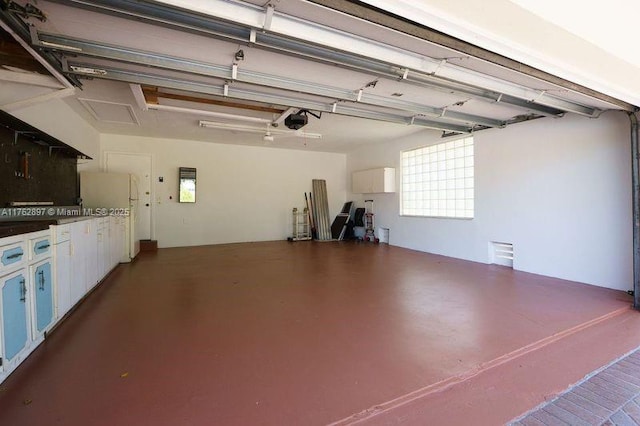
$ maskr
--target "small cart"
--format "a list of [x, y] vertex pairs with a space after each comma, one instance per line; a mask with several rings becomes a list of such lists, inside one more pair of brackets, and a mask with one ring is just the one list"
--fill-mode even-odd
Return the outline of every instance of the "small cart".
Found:
[[365, 209], [364, 220], [365, 230], [364, 241], [368, 241], [372, 242], [379, 243], [379, 238], [376, 237], [375, 232], [375, 216], [373, 212], [373, 200], [365, 200]]

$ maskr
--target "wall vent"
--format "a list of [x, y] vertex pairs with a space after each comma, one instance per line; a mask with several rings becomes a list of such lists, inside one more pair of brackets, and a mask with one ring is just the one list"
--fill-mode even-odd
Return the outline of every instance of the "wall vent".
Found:
[[489, 242], [489, 251], [490, 263], [509, 267], [513, 268], [514, 251], [512, 243], [498, 242]]

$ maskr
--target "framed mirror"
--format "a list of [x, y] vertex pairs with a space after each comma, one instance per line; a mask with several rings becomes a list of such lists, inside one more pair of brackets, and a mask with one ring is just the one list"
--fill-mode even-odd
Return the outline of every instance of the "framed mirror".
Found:
[[179, 203], [196, 203], [196, 168], [180, 167], [179, 170]]

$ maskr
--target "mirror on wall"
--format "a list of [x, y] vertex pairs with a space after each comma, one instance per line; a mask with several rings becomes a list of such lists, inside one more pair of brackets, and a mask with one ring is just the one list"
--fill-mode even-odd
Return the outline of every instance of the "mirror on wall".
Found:
[[179, 170], [179, 203], [196, 203], [196, 168], [180, 167]]

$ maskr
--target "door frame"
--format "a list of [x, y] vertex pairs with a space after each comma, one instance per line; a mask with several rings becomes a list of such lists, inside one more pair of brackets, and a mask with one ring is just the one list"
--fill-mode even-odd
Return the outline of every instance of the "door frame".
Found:
[[108, 172], [108, 160], [109, 154], [126, 155], [141, 157], [146, 157], [150, 159], [151, 168], [150, 173], [150, 238], [155, 241], [156, 237], [156, 231], [155, 204], [156, 206], [155, 197], [155, 154], [151, 153], [107, 150], [102, 152], [101, 159], [101, 170], [104, 172]]

